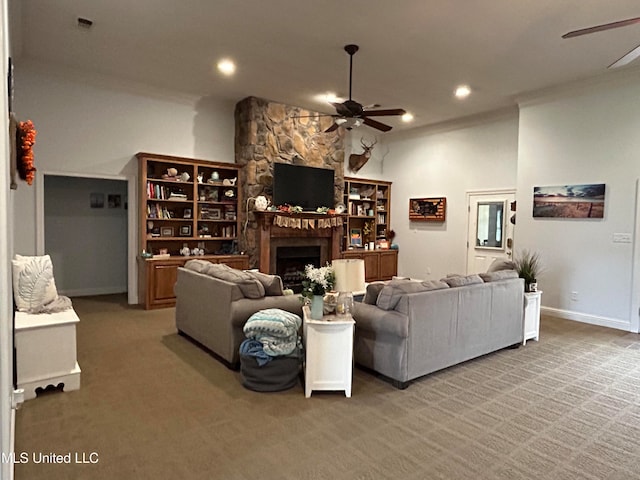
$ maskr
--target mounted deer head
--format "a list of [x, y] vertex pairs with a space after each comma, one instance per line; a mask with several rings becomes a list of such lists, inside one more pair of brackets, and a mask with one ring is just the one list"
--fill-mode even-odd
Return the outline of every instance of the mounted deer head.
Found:
[[374, 142], [369, 145], [365, 145], [363, 138], [361, 138], [361, 144], [364, 151], [360, 154], [351, 154], [349, 158], [349, 170], [354, 173], [356, 173], [366, 164], [370, 157], [373, 147], [377, 142], [377, 137]]

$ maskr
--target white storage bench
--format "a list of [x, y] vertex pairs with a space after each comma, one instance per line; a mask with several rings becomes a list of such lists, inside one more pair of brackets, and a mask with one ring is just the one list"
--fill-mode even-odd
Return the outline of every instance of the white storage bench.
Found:
[[76, 324], [80, 321], [75, 311], [71, 308], [62, 312], [42, 314], [31, 314], [24, 312], [15, 312], [15, 339], [17, 378], [18, 388], [24, 389], [24, 398], [28, 400], [36, 397], [36, 389], [40, 388], [44, 389], [50, 385], [57, 387], [62, 383], [64, 391], [76, 390], [80, 388], [80, 368], [77, 362], [76, 351]]

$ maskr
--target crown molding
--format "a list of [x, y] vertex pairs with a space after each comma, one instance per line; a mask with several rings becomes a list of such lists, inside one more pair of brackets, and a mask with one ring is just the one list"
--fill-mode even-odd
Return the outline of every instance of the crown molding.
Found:
[[518, 106], [514, 104], [506, 107], [445, 121], [418, 127], [412, 129], [389, 133], [384, 136], [383, 140], [390, 141], [405, 140], [418, 137], [451, 131], [469, 128], [483, 124], [489, 123], [512, 118], [518, 119], [519, 110]]
[[[106, 75], [35, 59], [28, 57], [19, 57], [14, 64], [18, 75], [21, 71], [30, 72], [36, 75], [57, 79], [67, 82], [77, 83], [114, 91], [120, 92], [186, 105], [193, 106], [205, 97], [156, 87], [146, 84]], [[228, 101], [230, 106], [235, 102]]]
[[640, 64], [639, 66], [629, 67], [613, 70], [606, 70], [597, 75], [552, 86], [520, 94], [513, 97], [520, 108], [544, 103], [566, 97], [583, 95], [596, 90], [600, 89], [604, 86], [617, 87], [640, 82]]

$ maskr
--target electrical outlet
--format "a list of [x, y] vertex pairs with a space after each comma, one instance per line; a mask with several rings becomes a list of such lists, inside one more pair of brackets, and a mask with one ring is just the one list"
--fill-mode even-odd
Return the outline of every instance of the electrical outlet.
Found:
[[578, 301], [578, 292], [576, 291], [572, 291], [570, 295], [571, 302], [572, 301]]
[[613, 242], [616, 243], [631, 243], [632, 241], [632, 237], [631, 233], [614, 233], [613, 236]]

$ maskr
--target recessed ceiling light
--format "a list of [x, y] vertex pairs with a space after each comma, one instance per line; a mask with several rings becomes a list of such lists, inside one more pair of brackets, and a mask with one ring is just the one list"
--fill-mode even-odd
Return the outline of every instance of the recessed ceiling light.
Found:
[[414, 117], [411, 113], [408, 112], [404, 114], [401, 117], [404, 122], [409, 122], [413, 121]]
[[236, 69], [236, 66], [234, 62], [228, 59], [223, 59], [218, 62], [217, 67], [220, 72], [224, 75], [229, 76], [234, 74]]
[[455, 92], [455, 96], [458, 98], [465, 98], [470, 95], [471, 91], [471, 88], [467, 85], [461, 85], [456, 88]]

